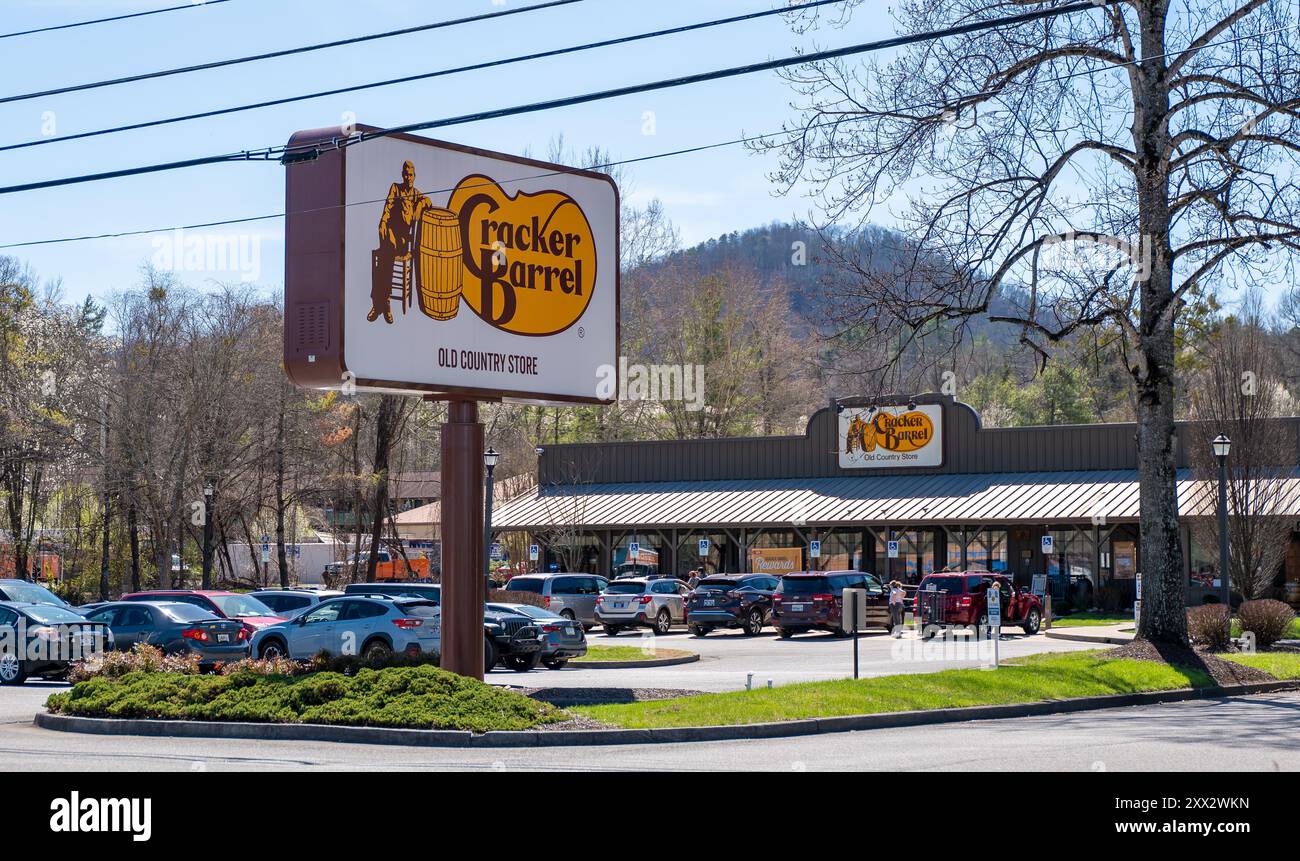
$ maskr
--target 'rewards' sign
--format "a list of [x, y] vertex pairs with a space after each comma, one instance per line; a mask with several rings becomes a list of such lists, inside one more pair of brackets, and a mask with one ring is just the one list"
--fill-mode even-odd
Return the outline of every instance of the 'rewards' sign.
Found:
[[850, 469], [866, 468], [933, 467], [943, 465], [943, 414], [941, 404], [911, 406], [883, 406], [872, 409], [863, 408], [845, 409], [839, 413], [839, 440], [838, 455], [840, 467]]
[[[446, 394], [552, 403], [601, 403], [595, 386], [618, 364], [618, 192], [609, 176], [408, 136], [391, 136], [341, 148], [325, 145], [319, 158], [287, 166], [285, 366], [292, 381], [307, 387]], [[340, 128], [295, 134], [289, 145], [297, 148], [343, 136]]]
[[752, 548], [750, 552], [750, 572], [780, 575], [803, 570], [803, 548]]

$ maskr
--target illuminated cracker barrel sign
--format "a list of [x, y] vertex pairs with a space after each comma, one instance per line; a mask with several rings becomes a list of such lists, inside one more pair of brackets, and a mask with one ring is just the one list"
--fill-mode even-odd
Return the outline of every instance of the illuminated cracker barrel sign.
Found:
[[543, 403], [600, 403], [595, 386], [608, 377], [601, 366], [618, 366], [618, 192], [607, 175], [402, 135], [376, 138], [339, 149], [332, 144], [344, 130], [328, 129], [296, 134], [289, 143], [295, 153], [315, 145], [320, 157], [287, 166], [285, 368], [292, 381], [304, 387], [442, 394]]
[[839, 465], [843, 468], [884, 468], [941, 466], [943, 462], [943, 414], [941, 404], [844, 409], [839, 412]]

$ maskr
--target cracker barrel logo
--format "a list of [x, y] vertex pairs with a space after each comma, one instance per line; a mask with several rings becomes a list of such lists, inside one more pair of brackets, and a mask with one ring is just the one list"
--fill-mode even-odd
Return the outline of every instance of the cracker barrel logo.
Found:
[[462, 302], [489, 325], [506, 332], [528, 336], [550, 336], [566, 330], [581, 318], [593, 297], [597, 268], [595, 240], [590, 224], [579, 205], [563, 192], [518, 193], [512, 198], [491, 177], [471, 175], [458, 182], [446, 208], [436, 208], [415, 186], [415, 169], [409, 161], [403, 167], [402, 182], [391, 185], [379, 225], [380, 247], [373, 253], [372, 307], [367, 320], [393, 322], [392, 301], [399, 300], [403, 314], [411, 307], [413, 295], [425, 316], [441, 321], [456, 318]]
[[850, 454], [856, 450], [869, 453], [879, 448], [892, 452], [907, 453], [922, 449], [934, 439], [934, 426], [929, 416], [916, 410], [900, 414], [879, 412], [867, 419], [855, 414], [850, 421], [845, 438], [845, 454]]

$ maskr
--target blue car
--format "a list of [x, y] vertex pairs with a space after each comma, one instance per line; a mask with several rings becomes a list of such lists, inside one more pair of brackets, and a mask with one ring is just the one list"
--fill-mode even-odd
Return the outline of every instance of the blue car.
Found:
[[374, 595], [334, 597], [291, 619], [265, 627], [256, 632], [251, 643], [252, 654], [263, 659], [287, 657], [296, 660], [307, 660], [322, 652], [334, 655], [355, 655], [371, 657], [393, 652], [411, 654], [440, 652], [440, 612], [436, 603], [428, 600]]

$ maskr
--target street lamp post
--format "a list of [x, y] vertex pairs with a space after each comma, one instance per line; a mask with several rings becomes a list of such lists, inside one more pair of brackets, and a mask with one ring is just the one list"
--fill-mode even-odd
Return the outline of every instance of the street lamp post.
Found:
[[211, 588], [212, 547], [215, 494], [215, 481], [209, 477], [203, 484], [204, 504], [204, 513], [202, 559], [202, 589], [207, 590]]
[[1227, 435], [1221, 434], [1212, 441], [1212, 448], [1218, 464], [1219, 499], [1218, 510], [1219, 552], [1219, 569], [1222, 594], [1222, 600], [1231, 619], [1229, 563], [1227, 472], [1227, 460], [1230, 452], [1231, 442]]
[[491, 566], [493, 493], [493, 474], [500, 455], [491, 447], [484, 454], [484, 464], [486, 469], [485, 486], [485, 518], [484, 541], [484, 566], [485, 588], [490, 589], [491, 580], [490, 576]]

